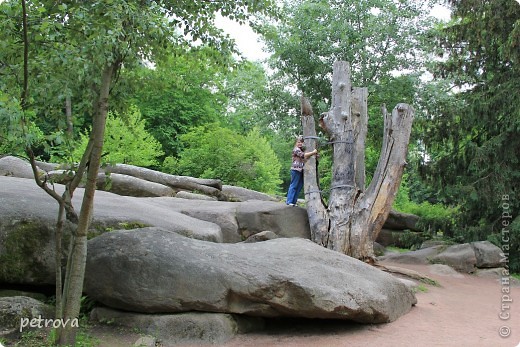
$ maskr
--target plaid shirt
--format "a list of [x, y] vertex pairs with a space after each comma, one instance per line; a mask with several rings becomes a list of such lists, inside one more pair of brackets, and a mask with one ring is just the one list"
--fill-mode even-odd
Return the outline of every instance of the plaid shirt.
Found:
[[299, 147], [295, 147], [293, 150], [292, 155], [292, 161], [291, 170], [302, 171], [305, 163], [305, 154]]

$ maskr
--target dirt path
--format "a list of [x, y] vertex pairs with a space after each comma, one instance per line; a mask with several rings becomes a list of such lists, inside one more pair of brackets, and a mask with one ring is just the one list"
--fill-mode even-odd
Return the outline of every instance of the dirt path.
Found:
[[[418, 271], [438, 281], [441, 287], [427, 286], [427, 292], [417, 292], [418, 304], [406, 315], [391, 323], [378, 325], [359, 325], [340, 322], [333, 322], [328, 325], [305, 322], [284, 323], [265, 332], [239, 336], [222, 346], [229, 347], [248, 347], [271, 346], [297, 347], [312, 346], [336, 347], [343, 346], [355, 347], [376, 346], [380, 347], [409, 346], [474, 346], [496, 347], [501, 346], [514, 347], [520, 345], [520, 288], [511, 286], [509, 295], [514, 301], [510, 305], [510, 310], [503, 310], [503, 317], [509, 312], [510, 318], [504, 321], [499, 318], [501, 311], [503, 288], [496, 279], [481, 278], [469, 275], [442, 275], [431, 273], [431, 268], [424, 265], [410, 265], [394, 264]], [[508, 338], [500, 337], [500, 328], [506, 326], [512, 330]], [[501, 332], [506, 333], [506, 327]]]

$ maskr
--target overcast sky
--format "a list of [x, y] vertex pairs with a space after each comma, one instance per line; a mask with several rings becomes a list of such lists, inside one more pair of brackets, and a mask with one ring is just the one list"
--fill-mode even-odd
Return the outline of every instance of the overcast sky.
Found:
[[217, 15], [216, 22], [217, 27], [222, 29], [234, 39], [239, 50], [247, 59], [253, 61], [262, 60], [268, 57], [270, 55], [264, 52], [263, 49], [264, 45], [259, 42], [259, 36], [247, 25], [241, 25], [236, 22], [230, 20], [219, 15]]

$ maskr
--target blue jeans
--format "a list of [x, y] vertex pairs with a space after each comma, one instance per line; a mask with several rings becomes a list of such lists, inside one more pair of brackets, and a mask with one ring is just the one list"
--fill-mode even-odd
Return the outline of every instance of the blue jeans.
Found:
[[298, 197], [303, 186], [303, 171], [291, 170], [291, 180], [290, 185], [288, 190], [286, 204], [296, 204]]

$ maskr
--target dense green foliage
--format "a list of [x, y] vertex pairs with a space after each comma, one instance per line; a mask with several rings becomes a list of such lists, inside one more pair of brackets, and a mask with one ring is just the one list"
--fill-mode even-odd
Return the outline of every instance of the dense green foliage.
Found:
[[[439, 40], [441, 47], [440, 54], [447, 58], [437, 66], [437, 76], [446, 78], [457, 92], [431, 93], [431, 104], [429, 124], [425, 127], [424, 142], [431, 157], [424, 167], [424, 175], [440, 200], [446, 203], [460, 206], [460, 218], [455, 236], [462, 240], [469, 241], [484, 239], [488, 236], [495, 241], [500, 240], [502, 230], [503, 196], [509, 196], [508, 203], [514, 220], [520, 209], [520, 172], [519, 168], [520, 138], [520, 76], [520, 5], [514, 1], [505, 0], [481, 1], [466, 1], [452, 0], [451, 4], [453, 9], [453, 19], [440, 30]], [[520, 248], [518, 228], [511, 226], [511, 236], [507, 239], [511, 250], [510, 264], [516, 271], [520, 271]]]
[[[267, 45], [273, 54], [268, 64], [273, 71], [270, 82], [280, 96], [275, 105], [283, 102], [289, 109], [273, 107], [268, 115], [276, 127], [286, 137], [300, 133], [299, 106], [299, 94], [304, 93], [311, 101], [316, 117], [330, 108], [332, 66], [335, 60], [345, 60], [351, 63], [353, 85], [367, 87], [369, 91], [369, 127], [366, 152], [368, 183], [375, 169], [381, 146], [383, 127], [381, 105], [386, 104], [390, 110], [399, 102], [414, 104], [420, 74], [426, 67], [426, 55], [431, 51], [425, 36], [435, 21], [428, 14], [430, 2], [402, 2], [371, 0], [354, 2], [319, 0], [284, 1], [282, 20], [275, 23], [267, 19], [259, 28]], [[327, 149], [321, 147], [320, 175], [326, 192], [331, 167]], [[278, 156], [288, 155], [290, 148]]]
[[393, 72], [408, 70], [419, 71], [423, 63], [424, 48], [422, 36], [432, 19], [427, 16], [428, 2], [376, 0], [350, 2], [330, 0], [301, 0], [286, 2], [283, 11], [283, 19], [275, 24], [267, 20], [260, 29], [265, 36], [266, 44], [273, 54], [270, 64], [279, 74], [279, 78], [283, 78], [317, 103], [326, 104], [331, 94], [330, 74], [334, 60], [344, 60], [351, 63], [353, 85], [369, 87], [376, 83], [392, 76]]
[[176, 156], [181, 146], [178, 136], [187, 132], [193, 127], [217, 121], [224, 112], [226, 99], [222, 93], [218, 92], [222, 87], [224, 77], [228, 70], [228, 64], [224, 61], [231, 58], [223, 52], [219, 53], [209, 47], [201, 47], [188, 50], [174, 50], [172, 54], [158, 61], [154, 68], [141, 66], [122, 75], [122, 83], [124, 87], [121, 91], [121, 95], [126, 95], [141, 110], [143, 117], [146, 121], [148, 130], [162, 145], [167, 156]]
[[[123, 117], [115, 113], [109, 112], [106, 124], [105, 136], [103, 150], [103, 162], [114, 164], [118, 163], [127, 164], [145, 167], [157, 166], [159, 163], [158, 158], [164, 154], [158, 141], [150, 134], [145, 130], [145, 123], [141, 116], [140, 111], [133, 105]], [[75, 162], [78, 162], [84, 152], [87, 145], [90, 134], [88, 131], [80, 135], [80, 140], [73, 152], [73, 158]]]
[[35, 118], [33, 114], [26, 117], [27, 121], [24, 127], [20, 127], [22, 116], [22, 114], [18, 100], [11, 98], [8, 94], [4, 94], [0, 89], [0, 154], [5, 153], [9, 153], [20, 156], [24, 154], [24, 147], [27, 142], [34, 146], [38, 146], [45, 142], [43, 133], [35, 122]]
[[410, 199], [409, 175], [405, 173], [395, 201], [393, 207], [398, 211], [414, 214], [420, 217], [418, 224], [418, 227], [430, 236], [443, 236], [451, 238], [454, 235], [456, 226], [457, 218], [459, 215], [458, 207], [447, 207], [440, 203], [432, 203], [428, 201], [416, 202]]
[[[52, 1], [28, 2], [28, 34], [31, 61], [28, 65], [28, 96], [24, 98], [26, 107], [34, 115], [50, 146], [54, 145], [53, 134], [62, 135], [67, 126], [64, 111], [65, 99], [71, 98], [72, 118], [75, 128], [74, 137], [89, 127], [103, 67], [109, 63], [117, 64], [116, 87], [111, 90], [111, 104], [113, 109], [123, 113], [129, 105], [134, 104], [140, 108], [145, 119], [149, 121], [149, 131], [161, 142], [167, 154], [174, 154], [179, 147], [175, 139], [179, 127], [184, 132], [190, 127], [214, 119], [223, 109], [223, 101], [212, 101], [214, 67], [228, 61], [234, 51], [233, 44], [214, 24], [215, 11], [244, 23], [255, 13], [271, 14], [274, 8], [271, 0], [257, 1], [240, 0], [231, 2], [215, 2], [196, 1], [151, 3], [131, 1], [120, 1], [81, 3], [63, 1], [58, 4]], [[20, 1], [3, 1], [0, 10], [1, 29], [0, 34], [0, 90], [10, 100], [20, 100], [23, 84], [23, 49], [20, 26], [22, 16]], [[195, 39], [212, 48], [213, 55], [204, 50], [186, 53]], [[141, 69], [145, 63], [156, 65], [157, 70]], [[171, 128], [162, 128], [157, 125], [172, 123]], [[21, 123], [11, 119], [12, 129]], [[2, 122], [8, 123], [7, 116], [2, 116]], [[41, 149], [37, 154], [47, 156]]]
[[227, 127], [233, 128], [240, 133], [245, 134], [256, 127], [261, 127], [266, 131], [271, 121], [269, 118], [270, 98], [268, 87], [269, 82], [265, 71], [262, 66], [257, 63], [253, 63], [245, 61], [235, 67], [226, 77], [226, 84], [223, 91], [226, 96], [228, 101], [227, 108], [224, 118]]
[[280, 182], [280, 165], [274, 152], [267, 141], [261, 137], [258, 131], [253, 130], [245, 136], [238, 134], [232, 130], [220, 127], [216, 123], [196, 128], [192, 131], [181, 136], [181, 141], [186, 147], [180, 154], [179, 160], [175, 163], [176, 173], [205, 178], [219, 178], [226, 184], [239, 186], [267, 193], [277, 193]]

